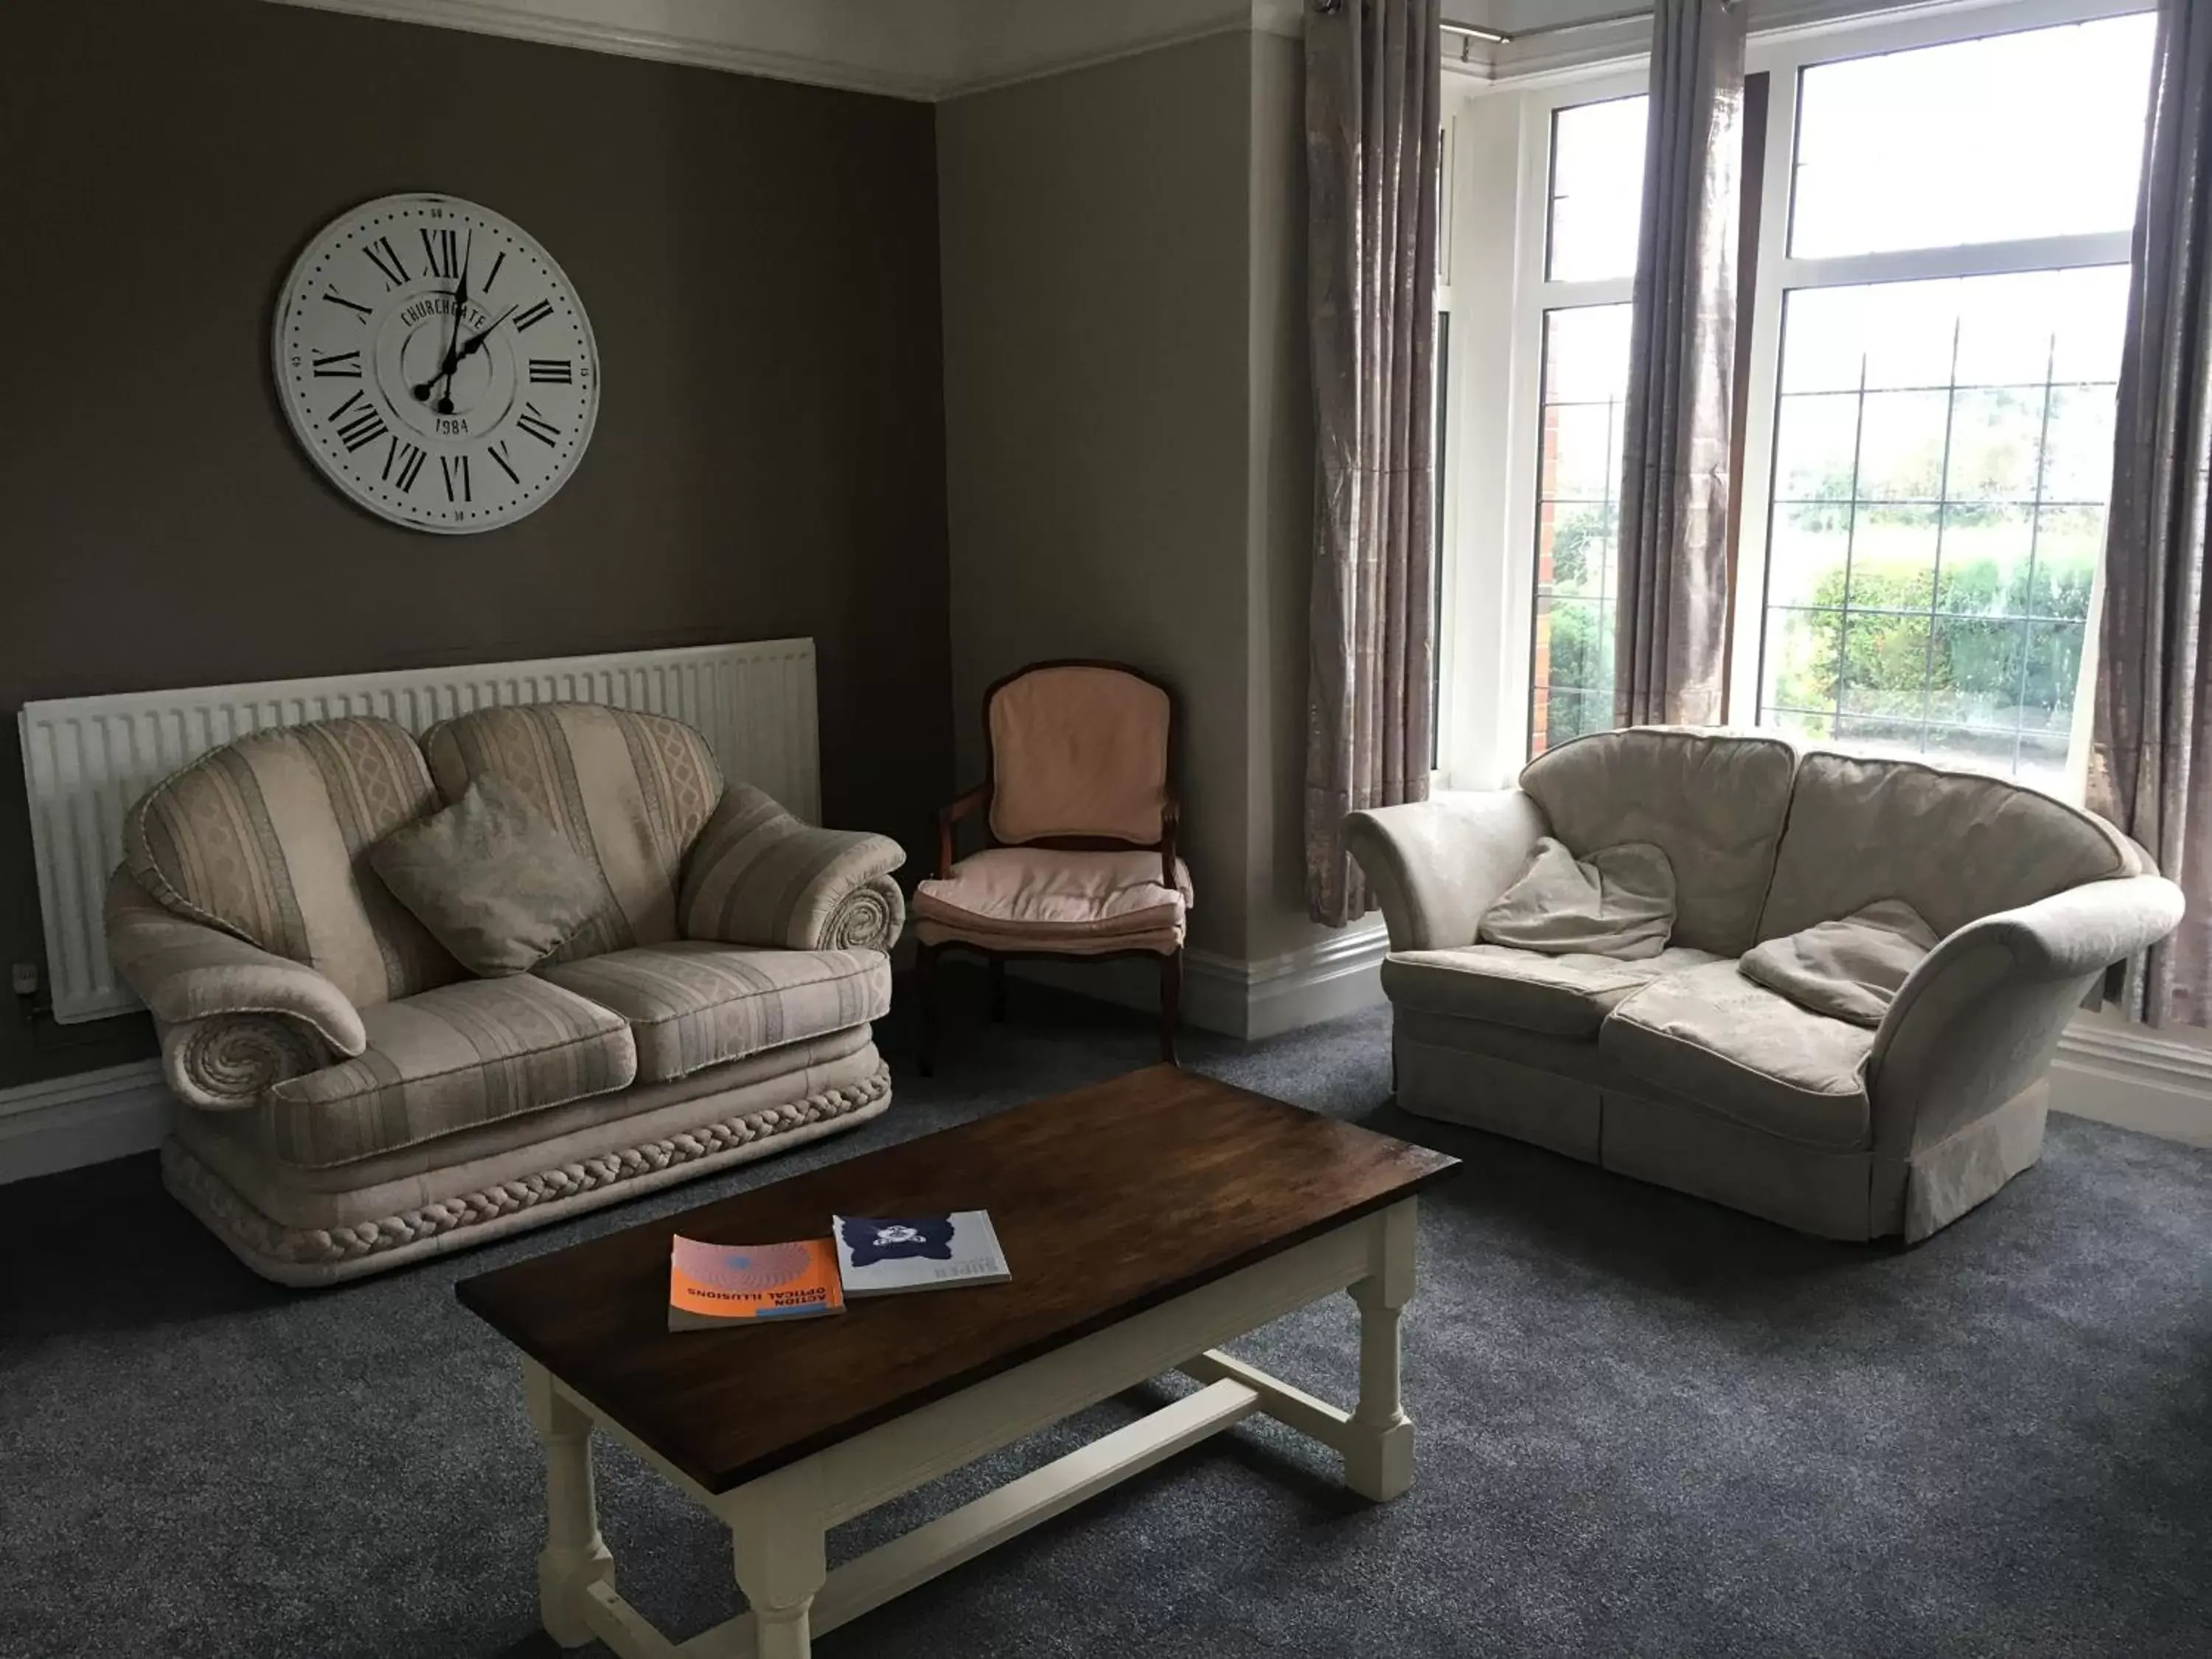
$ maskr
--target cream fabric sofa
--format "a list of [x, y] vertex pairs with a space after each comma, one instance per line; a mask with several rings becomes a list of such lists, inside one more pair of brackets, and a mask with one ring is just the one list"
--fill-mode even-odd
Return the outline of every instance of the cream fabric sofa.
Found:
[[[1908, 763], [1796, 749], [1771, 737], [1651, 727], [1589, 735], [1532, 761], [1515, 787], [1351, 814], [1344, 836], [1380, 899], [1390, 933], [1382, 983], [1393, 1004], [1397, 1099], [1410, 1112], [1498, 1131], [1832, 1238], [1924, 1237], [1987, 1198], [2040, 1155], [2048, 1091], [2045, 1070], [2064, 1026], [2106, 966], [2162, 938], [2179, 921], [2183, 900], [2139, 848], [2099, 818], [2011, 781]], [[1480, 920], [1548, 833], [1580, 856], [1629, 841], [1658, 843], [1674, 866], [1679, 908], [1670, 945], [1647, 961], [1547, 956], [1476, 942]], [[1743, 976], [1735, 963], [1752, 945], [1900, 897], [1928, 921], [1941, 941], [1902, 987], [1877, 1030], [1815, 1014]]]
[[[550, 704], [477, 711], [414, 738], [388, 720], [348, 719], [259, 732], [209, 754], [158, 786], [131, 811], [106, 912], [112, 959], [157, 1021], [167, 1079], [182, 1105], [161, 1161], [167, 1187], [258, 1273], [291, 1285], [339, 1280], [566, 1216], [853, 1126], [886, 1109], [890, 1085], [870, 1026], [890, 1005], [889, 951], [904, 921], [894, 842], [803, 825], [757, 790], [725, 783], [702, 738], [673, 720], [589, 704]], [[437, 811], [487, 774], [518, 787], [603, 876], [605, 900], [569, 941], [529, 974], [471, 978], [382, 886], [365, 855], [391, 830]]]

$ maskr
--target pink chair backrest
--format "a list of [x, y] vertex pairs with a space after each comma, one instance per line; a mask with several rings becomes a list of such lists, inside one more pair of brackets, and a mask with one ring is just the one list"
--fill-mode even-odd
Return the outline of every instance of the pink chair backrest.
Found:
[[1160, 841], [1169, 761], [1171, 705], [1167, 691], [1136, 675], [1110, 667], [1067, 665], [1033, 669], [1006, 682], [993, 693], [986, 713], [994, 775], [989, 826], [1000, 842], [1016, 843], [1059, 836], [1104, 837], [1148, 845]]

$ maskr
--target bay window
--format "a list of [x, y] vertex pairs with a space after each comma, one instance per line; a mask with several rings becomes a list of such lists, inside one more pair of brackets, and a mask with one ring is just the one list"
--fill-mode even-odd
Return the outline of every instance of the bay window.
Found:
[[[1747, 339], [1729, 718], [1820, 743], [1914, 755], [2063, 784], [2088, 635], [2110, 478], [2113, 409], [2153, 27], [2148, 14], [2023, 2], [1753, 41], [1750, 68], [1767, 76], [1745, 191], [1758, 193]], [[1459, 203], [1455, 349], [1467, 362], [1446, 392], [1462, 433], [1486, 399], [1506, 410], [1498, 453], [1447, 455], [1444, 775], [1455, 787], [1489, 787], [1547, 746], [1610, 724], [1621, 422], [1646, 107], [1638, 73], [1516, 92], [1488, 88], [1460, 105], [1459, 173], [1502, 182], [1465, 165], [1474, 144], [1516, 144], [1511, 204]], [[1478, 319], [1468, 302], [1480, 266], [1496, 309]]]

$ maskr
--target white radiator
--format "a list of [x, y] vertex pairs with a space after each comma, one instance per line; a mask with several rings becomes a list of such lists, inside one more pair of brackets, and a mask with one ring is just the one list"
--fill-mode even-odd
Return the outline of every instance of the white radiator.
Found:
[[809, 822], [819, 820], [816, 662], [811, 638], [775, 641], [30, 702], [20, 713], [21, 734], [54, 1018], [67, 1024], [106, 1017], [138, 1006], [108, 963], [101, 919], [106, 883], [121, 857], [121, 818], [143, 790], [202, 753], [252, 731], [347, 715], [380, 714], [418, 734], [438, 721], [479, 707], [574, 700], [641, 709], [680, 719], [704, 733], [727, 777], [756, 784]]

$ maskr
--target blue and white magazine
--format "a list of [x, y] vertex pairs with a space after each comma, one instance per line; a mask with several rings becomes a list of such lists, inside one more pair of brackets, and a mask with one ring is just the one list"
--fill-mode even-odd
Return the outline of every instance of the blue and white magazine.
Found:
[[848, 1297], [1009, 1281], [1011, 1273], [987, 1212], [978, 1210], [924, 1217], [887, 1218], [833, 1217], [833, 1228], [844, 1293]]

